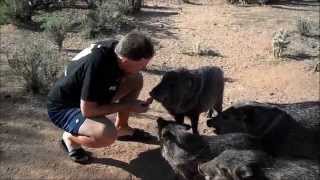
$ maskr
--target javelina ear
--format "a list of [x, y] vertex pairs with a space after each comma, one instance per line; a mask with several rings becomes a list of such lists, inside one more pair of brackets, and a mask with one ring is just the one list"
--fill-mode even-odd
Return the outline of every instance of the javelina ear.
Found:
[[197, 169], [199, 174], [203, 176], [205, 175], [205, 174], [203, 170], [204, 169], [206, 168], [204, 164], [198, 164]]
[[238, 166], [235, 170], [235, 174], [238, 178], [242, 179], [246, 179], [252, 177], [253, 175], [252, 169], [250, 167], [246, 166], [240, 166], [239, 168]]
[[206, 120], [208, 121], [206, 123], [208, 127], [215, 127], [215, 122], [219, 121], [218, 120], [218, 118], [216, 117], [212, 117]]
[[175, 134], [173, 134], [169, 131], [165, 129], [166, 130], [162, 131], [160, 137], [161, 135], [162, 139], [173, 141], [177, 140], [175, 139], [177, 138], [173, 135]]
[[213, 165], [209, 162], [206, 163], [198, 164], [197, 169], [199, 174], [203, 176], [215, 177], [215, 176], [217, 172], [217, 167], [214, 165]]
[[187, 83], [187, 87], [190, 88], [194, 87], [193, 86], [193, 80], [190, 78], [189, 78], [186, 83]]
[[159, 129], [161, 129], [167, 125], [168, 123], [168, 121], [167, 121], [161, 117], [160, 116], [157, 120], [157, 124]]
[[187, 124], [183, 124], [184, 127], [185, 125], [186, 130], [190, 130], [191, 128], [191, 126]]
[[[247, 121], [250, 119], [248, 118], [251, 112], [248, 108], [242, 107], [237, 108], [233, 107], [231, 107], [230, 110], [231, 113], [229, 114], [232, 114], [235, 118], [236, 119], [240, 121]], [[223, 117], [223, 114], [222, 115]]]
[[242, 108], [241, 112], [242, 116], [241, 116], [243, 121], [250, 122], [256, 118], [254, 118], [256, 111], [255, 107], [249, 106], [247, 107]]

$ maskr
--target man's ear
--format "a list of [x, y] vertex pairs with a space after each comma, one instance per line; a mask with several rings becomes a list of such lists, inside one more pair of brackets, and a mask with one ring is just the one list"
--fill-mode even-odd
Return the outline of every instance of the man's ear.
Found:
[[253, 173], [251, 168], [247, 166], [239, 166], [241, 167], [237, 167], [235, 170], [235, 173], [234, 173], [237, 177], [241, 179], [245, 179], [249, 178], [253, 176]]

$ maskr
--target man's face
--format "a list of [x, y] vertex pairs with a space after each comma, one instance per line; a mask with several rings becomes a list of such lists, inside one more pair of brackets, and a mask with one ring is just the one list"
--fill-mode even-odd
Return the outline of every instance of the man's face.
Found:
[[132, 60], [125, 57], [123, 57], [119, 56], [119, 65], [120, 69], [121, 69], [127, 74], [133, 74], [137, 73], [142, 70], [146, 68], [147, 64], [150, 62], [151, 58], [147, 59], [144, 58], [137, 61]]

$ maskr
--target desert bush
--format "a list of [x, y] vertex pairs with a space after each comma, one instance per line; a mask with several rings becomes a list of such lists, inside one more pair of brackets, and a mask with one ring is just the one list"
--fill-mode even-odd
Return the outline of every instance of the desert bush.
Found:
[[239, 0], [227, 0], [225, 1], [229, 4], [234, 4], [239, 3]]
[[89, 38], [94, 38], [101, 34], [105, 34], [119, 31], [123, 27], [129, 23], [128, 19], [126, 15], [128, 12], [129, 8], [123, 3], [119, 1], [115, 0], [110, 0], [110, 1], [103, 3], [95, 9], [94, 10], [90, 10], [88, 14], [87, 15], [84, 31], [85, 36]]
[[319, 24], [320, 22], [314, 21], [310, 19], [298, 18], [296, 23], [298, 31], [302, 36], [313, 37], [320, 37], [320, 28]]
[[32, 12], [33, 14], [32, 8], [29, 4], [29, 1], [27, 0], [5, 0], [6, 8], [7, 8], [6, 13], [9, 19], [14, 23], [20, 23], [27, 24], [31, 22], [32, 20]]
[[192, 49], [188, 48], [182, 47], [179, 48], [181, 53], [190, 56], [209, 56], [216, 57], [214, 56], [223, 57], [220, 53], [210, 48], [206, 47], [205, 48], [201, 42], [197, 42], [192, 45]]
[[34, 9], [38, 9], [37, 10], [41, 9], [45, 9], [47, 10], [55, 8], [61, 9], [65, 3], [66, 0], [27, 0], [29, 1], [29, 5]]
[[8, 6], [5, 0], [0, 0], [0, 25], [5, 24], [9, 22], [8, 11]]
[[287, 49], [288, 45], [291, 42], [288, 39], [289, 35], [288, 32], [284, 31], [285, 30], [281, 30], [275, 33], [274, 33], [272, 41], [273, 53], [274, 57], [279, 58], [283, 56], [283, 51]]
[[96, 8], [97, 6], [102, 4], [102, 0], [85, 0], [89, 8]]
[[143, 4], [143, 0], [124, 0], [125, 6], [130, 8], [130, 12], [133, 13], [139, 12]]
[[305, 36], [309, 36], [311, 31], [312, 26], [310, 21], [306, 20], [307, 19], [298, 18], [297, 23], [297, 27], [300, 34]]
[[257, 4], [264, 5], [272, 1], [270, 0], [226, 0], [228, 4], [243, 5], [253, 4]]
[[41, 19], [45, 22], [41, 25], [41, 28], [43, 28], [47, 34], [50, 40], [54, 42], [59, 48], [59, 50], [60, 52], [63, 46], [63, 42], [66, 37], [67, 31], [69, 29], [69, 25], [67, 19], [63, 17], [55, 16], [48, 16]]
[[8, 63], [11, 68], [16, 75], [22, 77], [25, 82], [24, 86], [28, 92], [32, 92], [34, 94], [43, 94], [47, 92], [53, 83], [57, 78], [59, 71], [58, 61], [60, 58], [59, 52], [50, 47], [50, 43], [44, 39], [34, 38], [25, 38], [18, 44], [16, 48], [8, 57]]
[[203, 56], [221, 56], [221, 54], [217, 52], [212, 49], [204, 47], [203, 46], [200, 42], [198, 42], [194, 44], [193, 47], [193, 53], [194, 55]]
[[317, 61], [315, 62], [314, 71], [315, 72], [320, 72], [320, 54], [318, 54]]

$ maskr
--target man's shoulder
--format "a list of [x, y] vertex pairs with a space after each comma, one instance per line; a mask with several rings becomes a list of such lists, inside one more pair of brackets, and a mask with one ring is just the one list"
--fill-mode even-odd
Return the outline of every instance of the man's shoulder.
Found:
[[96, 57], [99, 56], [111, 53], [112, 55], [116, 44], [118, 43], [118, 41], [114, 39], [105, 39], [92, 44], [88, 47], [84, 49], [73, 58], [72, 57], [72, 61], [77, 61], [81, 59], [100, 59]]
[[110, 38], [109, 38], [102, 40], [95, 43], [93, 44], [95, 44], [97, 48], [111, 49], [113, 50], [115, 46], [118, 42], [118, 40]]

